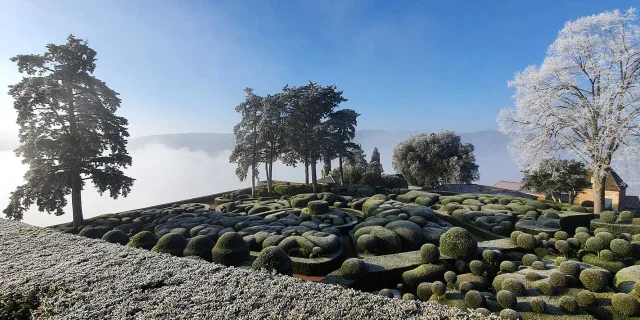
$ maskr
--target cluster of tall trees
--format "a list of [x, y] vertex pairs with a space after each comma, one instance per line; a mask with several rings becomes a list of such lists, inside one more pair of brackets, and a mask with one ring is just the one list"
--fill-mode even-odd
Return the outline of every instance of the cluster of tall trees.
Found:
[[352, 142], [356, 131], [358, 113], [350, 109], [338, 109], [341, 102], [347, 101], [337, 89], [335, 85], [323, 86], [313, 82], [300, 86], [285, 86], [281, 92], [264, 96], [257, 96], [250, 87], [245, 89], [245, 100], [236, 107], [236, 111], [243, 117], [234, 128], [236, 144], [230, 156], [230, 161], [237, 164], [236, 174], [242, 182], [250, 176], [254, 191], [260, 165], [264, 164], [268, 190], [271, 191], [273, 180], [273, 163], [278, 160], [288, 165], [302, 164], [305, 168], [305, 183], [309, 184], [310, 178], [315, 191], [317, 184], [317, 164], [323, 162], [323, 172], [331, 172], [331, 160], [338, 159], [340, 176], [343, 179], [343, 160], [350, 157], [353, 150], [360, 147]]
[[575, 197], [586, 189], [591, 188], [592, 184], [588, 176], [588, 172], [584, 163], [574, 160], [566, 160], [554, 158], [543, 159], [537, 169], [523, 171], [524, 175], [523, 182], [525, 188], [532, 189], [541, 194], [550, 195], [554, 201], [560, 201], [562, 193], [568, 195], [568, 202], [573, 204]]

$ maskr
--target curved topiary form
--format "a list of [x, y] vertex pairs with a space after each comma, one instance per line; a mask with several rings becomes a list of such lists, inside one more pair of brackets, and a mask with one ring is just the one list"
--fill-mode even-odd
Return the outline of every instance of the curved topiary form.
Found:
[[537, 297], [533, 297], [530, 301], [531, 308], [533, 312], [539, 313], [543, 313], [546, 311], [546, 307], [547, 305], [543, 298]]
[[606, 249], [602, 250], [598, 254], [600, 258], [605, 260], [608, 261], [614, 261], [618, 260], [618, 258], [616, 254], [610, 250]]
[[361, 259], [355, 258], [349, 258], [344, 261], [340, 269], [343, 276], [348, 279], [356, 279], [361, 276], [367, 272], [367, 266], [365, 262]]
[[374, 253], [377, 251], [378, 243], [378, 238], [374, 236], [371, 234], [364, 234], [357, 238], [356, 243], [358, 247], [359, 248], [365, 252], [370, 253]]
[[524, 256], [523, 254], [522, 261], [523, 265], [527, 266], [531, 266], [533, 263], [534, 262], [539, 260], [538, 256], [534, 254], [525, 254]]
[[571, 247], [571, 246], [568, 241], [564, 240], [557, 240], [554, 245], [555, 249], [562, 254], [566, 256], [570, 251]]
[[587, 243], [585, 242], [592, 236], [587, 232], [576, 232], [576, 235], [575, 233], [574, 238], [578, 240], [580, 242], [581, 246], [583, 246]]
[[554, 238], [557, 240], [567, 240], [569, 238], [569, 234], [567, 232], [563, 231], [558, 231], [554, 233]]
[[199, 235], [194, 237], [189, 240], [183, 252], [183, 256], [187, 257], [192, 256], [196, 256], [200, 257], [205, 260], [211, 262], [212, 260], [212, 251], [211, 251], [214, 246], [214, 242], [207, 236], [203, 235]]
[[590, 232], [588, 228], [586, 227], [576, 227], [574, 232], [576, 233], [585, 232], [583, 233], [588, 233]]
[[388, 223], [384, 227], [396, 233], [400, 237], [403, 246], [405, 250], [415, 250], [419, 249], [423, 242], [422, 230], [419, 225], [410, 221], [404, 220], [398, 220]]
[[112, 243], [118, 243], [116, 244], [126, 245], [130, 240], [129, 238], [123, 231], [119, 230], [111, 230], [107, 232], [102, 236], [102, 240]]
[[632, 316], [637, 313], [639, 308], [639, 304], [637, 300], [632, 296], [628, 294], [622, 293], [616, 293], [611, 298], [611, 303], [613, 308], [617, 313], [621, 314], [626, 317]]
[[172, 233], [168, 233], [163, 236], [159, 239], [157, 243], [151, 250], [151, 251], [159, 253], [167, 253], [172, 255], [181, 257], [186, 246], [188, 242], [186, 238], [181, 234]]
[[608, 232], [604, 231], [605, 232], [599, 232], [594, 236], [602, 240], [603, 244], [604, 247], [608, 247], [613, 239], [615, 239], [615, 236], [612, 234]]
[[469, 263], [469, 266], [472, 273], [473, 274], [479, 276], [483, 276], [486, 270], [486, 266], [483, 261], [478, 260], [474, 260]]
[[566, 286], [566, 276], [564, 273], [560, 272], [552, 272], [549, 276], [548, 278], [551, 285], [555, 287], [562, 287]]
[[612, 251], [617, 254], [624, 258], [624, 257], [628, 257], [632, 252], [632, 247], [630, 242], [626, 240], [620, 239], [612, 239], [609, 245], [611, 250]]
[[103, 233], [100, 229], [92, 227], [84, 227], [78, 234], [78, 235], [94, 239], [98, 239], [102, 238], [104, 234]]
[[469, 290], [465, 295], [464, 300], [467, 307], [470, 308], [474, 309], [481, 308], [485, 306], [485, 299], [484, 297], [479, 291], [475, 290]]
[[142, 248], [147, 250], [151, 250], [158, 242], [158, 237], [153, 233], [149, 231], [142, 231], [133, 236], [126, 246], [137, 248]]
[[464, 281], [459, 284], [458, 289], [461, 293], [465, 294], [467, 292], [475, 289], [475, 287], [471, 282], [467, 281]]
[[518, 235], [516, 242], [517, 245], [522, 248], [526, 250], [532, 250], [536, 247], [537, 243], [537, 242], [534, 236], [530, 234], [523, 233], [523, 234]]
[[520, 320], [521, 318], [520, 314], [514, 310], [512, 309], [504, 309], [500, 311], [499, 315], [501, 319], [510, 320]]
[[541, 281], [537, 283], [537, 288], [540, 292], [544, 294], [544, 295], [551, 296], [555, 293], [555, 287], [547, 280], [543, 281]]
[[497, 250], [485, 250], [481, 253], [483, 258], [488, 264], [493, 265], [497, 265], [497, 263], [501, 262], [503, 256], [501, 251]]
[[292, 207], [297, 208], [303, 208], [307, 207], [308, 203], [311, 201], [318, 200], [317, 194], [313, 193], [309, 193], [305, 194], [299, 194], [294, 196], [290, 199], [290, 203]]
[[235, 232], [228, 232], [220, 236], [212, 250], [212, 261], [227, 266], [242, 266], [249, 258], [249, 244], [245, 241], [241, 235]]
[[446, 286], [443, 282], [439, 281], [434, 281], [431, 286], [432, 294], [438, 297], [441, 297], [445, 295], [446, 291]]
[[424, 264], [419, 266], [414, 269], [403, 272], [401, 278], [402, 276], [403, 283], [407, 284], [411, 288], [416, 288], [420, 283], [425, 282], [430, 282], [438, 280], [443, 278], [444, 274], [447, 270], [446, 267], [448, 266], [443, 262], [438, 264]]
[[473, 237], [469, 231], [459, 227], [452, 227], [440, 236], [440, 249], [443, 254], [454, 259], [469, 260], [474, 259], [478, 252], [478, 247], [477, 242]]
[[600, 238], [596, 237], [591, 237], [586, 240], [585, 245], [585, 249], [592, 251], [597, 252], [601, 251], [604, 247], [604, 243], [603, 242]]
[[500, 271], [504, 273], [512, 273], [516, 271], [517, 271], [517, 265], [512, 261], [502, 261], [500, 265]]
[[420, 283], [417, 287], [416, 293], [418, 298], [423, 301], [428, 301], [433, 294], [432, 287], [432, 283], [426, 282], [422, 282], [424, 283]]
[[582, 307], [589, 307], [595, 304], [596, 300], [596, 297], [594, 293], [588, 290], [584, 290], [580, 292], [579, 292], [577, 296], [578, 305]]
[[535, 261], [531, 264], [531, 268], [535, 270], [545, 270], [546, 268], [545, 264], [541, 261]]
[[604, 211], [600, 213], [600, 218], [603, 222], [608, 223], [616, 223], [614, 222], [618, 219], [617, 218], [614, 212], [610, 211]]
[[600, 292], [608, 286], [608, 280], [606, 275], [603, 271], [591, 268], [583, 270], [580, 274], [579, 278], [583, 286], [587, 289], [596, 292]]
[[574, 296], [567, 295], [560, 297], [559, 303], [560, 307], [568, 313], [572, 314], [576, 314], [578, 312], [579, 308], [577, 300]]
[[526, 280], [531, 282], [536, 281], [540, 279], [540, 275], [538, 273], [534, 272], [528, 272], [525, 274], [525, 278]]
[[501, 289], [503, 290], [507, 290], [512, 292], [517, 296], [522, 296], [526, 295], [526, 289], [523, 283], [516, 279], [512, 278], [508, 278], [503, 281], [502, 280]]
[[389, 289], [385, 288], [386, 289], [381, 289], [378, 293], [378, 295], [383, 297], [390, 298], [394, 298], [394, 296], [393, 292]]
[[313, 200], [308, 202], [307, 207], [307, 211], [306, 209], [305, 212], [313, 215], [321, 215], [327, 213], [329, 210], [329, 204], [327, 201], [321, 200]]
[[440, 258], [440, 253], [438, 248], [436, 245], [429, 243], [422, 245], [421, 249], [420, 247], [420, 252], [423, 262], [429, 264], [438, 262]]
[[496, 297], [498, 302], [503, 308], [516, 309], [517, 303], [517, 299], [516, 295], [512, 292], [507, 290], [501, 290], [497, 293]]
[[447, 283], [448, 287], [453, 289], [454, 287], [455, 289], [455, 284], [457, 280], [457, 275], [455, 272], [451, 271], [447, 271], [444, 275], [444, 278]]
[[621, 220], [629, 220], [633, 219], [633, 213], [630, 211], [623, 211], [619, 213], [618, 219]]
[[291, 259], [288, 255], [282, 248], [275, 246], [269, 246], [261, 251], [252, 265], [252, 269], [256, 270], [265, 269], [269, 271], [274, 271], [284, 275], [293, 276], [293, 263]]
[[402, 300], [411, 301], [416, 300], [416, 296], [414, 294], [410, 293], [406, 293], [402, 296]]
[[519, 231], [513, 231], [510, 236], [510, 239], [512, 243], [517, 245], [517, 237], [521, 234], [523, 234], [523, 232]]

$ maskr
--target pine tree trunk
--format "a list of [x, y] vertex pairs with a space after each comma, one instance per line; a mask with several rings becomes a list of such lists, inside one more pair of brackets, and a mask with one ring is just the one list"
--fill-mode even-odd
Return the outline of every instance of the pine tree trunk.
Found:
[[73, 223], [74, 227], [78, 227], [82, 225], [83, 221], [82, 201], [81, 197], [82, 187], [82, 181], [80, 175], [76, 174], [72, 179], [72, 203], [73, 219]]
[[605, 180], [605, 176], [601, 177], [597, 171], [599, 170], [594, 170], [594, 173], [592, 174], [593, 182], [593, 195], [594, 209], [594, 213], [599, 214], [604, 210]]
[[315, 155], [312, 155], [311, 162], [311, 173], [313, 192], [316, 193], [317, 191], [317, 179], [316, 168], [317, 160]]
[[340, 184], [343, 185], [344, 185], [344, 179], [343, 162], [342, 155], [339, 155], [338, 160], [339, 158], [339, 164], [340, 180]]

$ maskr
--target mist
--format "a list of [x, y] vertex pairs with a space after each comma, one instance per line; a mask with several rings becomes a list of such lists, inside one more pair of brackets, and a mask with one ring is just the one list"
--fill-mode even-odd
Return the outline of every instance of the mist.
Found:
[[[149, 144], [139, 148], [130, 150], [133, 161], [133, 165], [125, 170], [126, 174], [136, 179], [131, 192], [127, 197], [110, 198], [107, 192], [102, 197], [90, 183], [86, 185], [82, 195], [84, 217], [87, 218], [107, 213], [113, 213], [202, 196], [250, 186], [250, 181], [240, 182], [235, 173], [236, 165], [228, 162], [230, 150], [224, 150], [214, 157], [202, 150], [192, 151], [185, 149], [172, 149], [160, 144]], [[7, 205], [10, 193], [19, 185], [23, 183], [23, 175], [28, 169], [12, 151], [0, 151], [0, 162], [3, 166], [0, 184], [0, 208], [4, 209]], [[71, 200], [68, 195], [68, 204], [65, 208], [65, 215], [59, 216], [38, 211], [34, 204], [24, 215], [23, 222], [38, 226], [48, 226], [72, 221]], [[304, 177], [304, 168], [287, 167], [281, 163], [274, 163], [274, 180], [301, 181]]]

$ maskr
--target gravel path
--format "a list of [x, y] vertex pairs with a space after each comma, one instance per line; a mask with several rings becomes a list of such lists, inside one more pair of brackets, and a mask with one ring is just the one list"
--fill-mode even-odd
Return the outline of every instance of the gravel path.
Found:
[[353, 290], [266, 273], [236, 268], [228, 268], [214, 264], [110, 244], [100, 240], [89, 239], [48, 229], [39, 228], [20, 223], [0, 219], [0, 293], [23, 293], [33, 289], [52, 287], [56, 290], [42, 299], [40, 314], [54, 311], [54, 318], [75, 319], [454, 319], [475, 319], [480, 317], [433, 302], [427, 303], [385, 298]]

